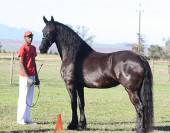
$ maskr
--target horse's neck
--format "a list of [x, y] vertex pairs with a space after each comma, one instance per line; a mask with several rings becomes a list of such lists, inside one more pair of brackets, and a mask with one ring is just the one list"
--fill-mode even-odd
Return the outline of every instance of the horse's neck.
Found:
[[61, 49], [57, 44], [56, 42], [56, 46], [58, 50], [58, 52], [60, 56], [61, 60], [63, 60], [62, 50]]
[[57, 43], [57, 45], [56, 45], [60, 56], [62, 61], [68, 59], [73, 61], [78, 58], [77, 57], [77, 56], [82, 57], [82, 56], [84, 57], [88, 55], [89, 53], [93, 51], [93, 49], [84, 42], [82, 40], [82, 44], [77, 45], [79, 46], [75, 46], [72, 44], [67, 44]]
[[65, 26], [62, 25], [58, 27], [58, 36], [56, 37], [56, 41], [57, 47], [59, 51], [60, 56], [62, 60], [68, 59], [71, 60], [75, 60], [80, 54], [80, 56], [84, 55], [84, 56], [90, 52], [91, 51], [93, 51], [91, 47], [78, 36], [78, 34], [77, 34], [69, 28]]

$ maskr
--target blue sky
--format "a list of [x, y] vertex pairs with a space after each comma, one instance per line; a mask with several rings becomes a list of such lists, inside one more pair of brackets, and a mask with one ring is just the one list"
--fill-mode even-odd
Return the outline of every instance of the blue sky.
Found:
[[132, 43], [137, 43], [138, 22], [138, 12], [135, 11], [139, 9], [139, 3], [141, 2], [143, 11], [141, 18], [141, 34], [145, 35], [148, 44], [158, 44], [164, 47], [164, 43], [162, 40], [163, 37], [167, 39], [170, 37], [170, 0], [31, 0], [27, 1], [23, 0], [0, 0], [0, 24], [5, 24], [11, 27], [24, 28], [28, 28], [35, 31], [41, 32], [45, 25], [42, 19], [43, 15], [49, 20], [52, 14], [55, 20], [65, 24], [69, 24], [75, 27], [78, 25], [88, 27], [90, 34], [95, 35], [94, 43], [112, 44], [125, 42]]

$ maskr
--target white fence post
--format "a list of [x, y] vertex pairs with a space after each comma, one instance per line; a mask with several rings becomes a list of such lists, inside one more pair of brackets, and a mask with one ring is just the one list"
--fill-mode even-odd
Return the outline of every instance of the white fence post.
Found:
[[12, 52], [11, 63], [11, 67], [10, 80], [10, 85], [14, 84], [13, 83], [13, 77], [14, 65], [15, 61], [14, 63], [15, 59], [14, 56], [14, 52]]
[[168, 64], [168, 68], [169, 78], [169, 82], [170, 80], [170, 61]]

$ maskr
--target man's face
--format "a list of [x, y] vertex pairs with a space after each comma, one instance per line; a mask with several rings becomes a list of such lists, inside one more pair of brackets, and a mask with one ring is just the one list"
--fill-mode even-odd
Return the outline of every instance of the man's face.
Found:
[[31, 45], [33, 38], [33, 36], [31, 35], [27, 35], [29, 36], [25, 36], [24, 38], [27, 45]]

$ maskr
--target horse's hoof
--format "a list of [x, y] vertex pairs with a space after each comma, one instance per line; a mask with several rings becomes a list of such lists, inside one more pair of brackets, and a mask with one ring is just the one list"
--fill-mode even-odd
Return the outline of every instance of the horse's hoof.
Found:
[[86, 121], [81, 121], [83, 122], [79, 122], [78, 127], [78, 129], [85, 129], [86, 127]]
[[70, 123], [67, 128], [69, 130], [77, 130], [78, 129], [78, 125], [76, 124], [74, 124]]
[[143, 128], [140, 130], [138, 129], [137, 133], [146, 133], [145, 129]]

